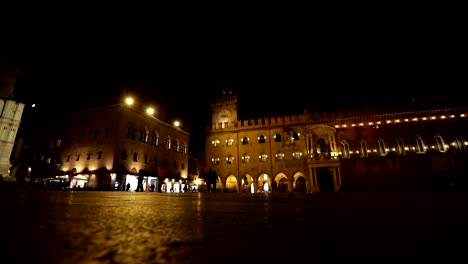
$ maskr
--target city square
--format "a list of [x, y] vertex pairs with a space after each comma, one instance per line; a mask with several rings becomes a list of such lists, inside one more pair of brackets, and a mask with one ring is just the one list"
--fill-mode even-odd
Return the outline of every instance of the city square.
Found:
[[2, 218], [2, 259], [8, 259], [8, 263], [262, 263], [334, 263], [344, 261], [372, 261], [377, 263], [403, 261], [450, 263], [455, 260], [466, 259], [463, 253], [467, 244], [467, 201], [465, 193], [286, 193], [172, 193], [30, 190], [5, 184], [0, 191]]

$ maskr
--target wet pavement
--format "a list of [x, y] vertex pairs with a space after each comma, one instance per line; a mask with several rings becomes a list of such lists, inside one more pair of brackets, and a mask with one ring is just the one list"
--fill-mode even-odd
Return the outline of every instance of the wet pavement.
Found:
[[342, 193], [296, 194], [167, 193], [105, 192], [25, 190], [2, 188], [0, 192], [1, 204], [1, 253], [2, 263], [217, 263], [304, 263], [371, 262], [463, 263], [467, 262], [468, 226], [467, 193], [348, 194]]

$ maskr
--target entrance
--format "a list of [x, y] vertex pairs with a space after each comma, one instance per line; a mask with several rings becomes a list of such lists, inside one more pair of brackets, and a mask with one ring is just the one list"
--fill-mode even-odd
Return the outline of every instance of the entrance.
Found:
[[321, 168], [319, 171], [318, 176], [318, 180], [319, 188], [320, 192], [334, 192], [334, 185], [333, 176], [331, 172], [328, 168]]

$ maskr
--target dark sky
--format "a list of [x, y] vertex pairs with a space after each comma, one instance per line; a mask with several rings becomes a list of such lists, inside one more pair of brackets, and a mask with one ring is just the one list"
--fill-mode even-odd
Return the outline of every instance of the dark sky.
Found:
[[[424, 29], [407, 27], [397, 33], [377, 27], [359, 31], [355, 29], [332, 31], [322, 34], [317, 32], [280, 30], [260, 31], [251, 30], [245, 36], [228, 32], [218, 35], [213, 34], [203, 37], [199, 35], [177, 35], [149, 37], [147, 31], [137, 32], [147, 34], [138, 37], [115, 34], [112, 38], [100, 37], [99, 32], [93, 31], [92, 35], [83, 35], [63, 37], [58, 35], [43, 35], [0, 47], [0, 51], [24, 71], [18, 82], [18, 95], [28, 101], [64, 109], [78, 107], [96, 99], [118, 97], [124, 92], [136, 93], [138, 100], [163, 106], [169, 116], [186, 120], [191, 124], [190, 132], [199, 136], [203, 134], [203, 128], [210, 122], [209, 100], [222, 90], [223, 85], [230, 85], [239, 92], [240, 118], [264, 114], [279, 114], [302, 111], [302, 104], [318, 109], [338, 105], [359, 105], [366, 101], [402, 103], [416, 95], [429, 95], [441, 92], [456, 94], [466, 90], [465, 69], [459, 66], [465, 64], [464, 53], [460, 52], [462, 44], [460, 36], [435, 26]], [[272, 107], [280, 103], [283, 107]]]

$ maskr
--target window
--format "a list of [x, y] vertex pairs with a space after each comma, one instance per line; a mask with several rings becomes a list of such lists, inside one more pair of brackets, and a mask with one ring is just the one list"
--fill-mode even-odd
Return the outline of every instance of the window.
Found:
[[228, 155], [226, 159], [227, 163], [228, 164], [233, 164], [234, 158], [234, 157], [230, 155], [229, 156]]
[[129, 126], [128, 128], [127, 139], [135, 140], [136, 136], [136, 131], [134, 127], [133, 126]]
[[376, 143], [377, 151], [378, 155], [383, 156], [385, 156], [387, 153], [387, 151], [385, 147], [384, 140], [381, 138], [377, 138]]
[[284, 161], [285, 154], [280, 152], [281, 153], [277, 153], [275, 154], [276, 160], [282, 161], [283, 159]]
[[136, 151], [133, 155], [133, 161], [136, 162], [138, 161], [138, 154]]
[[155, 146], [158, 145], [158, 138], [156, 134], [152, 134], [151, 137], [151, 145]]
[[232, 146], [234, 141], [232, 138], [226, 140], [226, 145], [228, 146]]
[[295, 140], [299, 140], [299, 133], [295, 132], [293, 132], [293, 139]]
[[265, 143], [266, 141], [266, 137], [263, 135], [261, 135], [258, 139], [259, 143]]
[[249, 139], [246, 137], [245, 136], [242, 140], [242, 143], [243, 145], [247, 145], [249, 143]]
[[181, 165], [181, 169], [184, 170], [185, 170], [185, 163], [182, 163]]
[[447, 148], [446, 147], [445, 141], [443, 139], [439, 134], [435, 134], [434, 136], [435, 140], [435, 144], [436, 148], [439, 152], [446, 152]]
[[403, 139], [398, 137], [396, 140], [396, 148], [395, 150], [398, 155], [402, 155], [405, 154], [405, 146], [403, 140]]
[[92, 159], [91, 158], [91, 155], [93, 154], [89, 153], [88, 152], [87, 159], [88, 160]]
[[212, 159], [212, 163], [215, 165], [219, 164], [220, 158], [218, 157], [213, 157]]
[[56, 146], [59, 148], [60, 148], [61, 144], [61, 140], [59, 139], [58, 138]]
[[66, 161], [67, 162], [69, 162], [71, 157], [71, 155], [68, 155]]
[[145, 153], [144, 160], [145, 164], [148, 164], [149, 162], [149, 156], [146, 154]]
[[268, 155], [267, 154], [262, 152], [259, 156], [260, 162], [266, 162], [268, 157]]
[[96, 158], [101, 159], [102, 159], [102, 153], [104, 152], [100, 151], [98, 153], [98, 157]]
[[414, 138], [414, 144], [415, 144], [413, 148], [414, 148], [415, 152], [420, 154], [425, 153], [425, 149], [424, 144], [421, 137], [417, 135]]
[[321, 138], [318, 138], [317, 141], [317, 152], [320, 153], [324, 153], [328, 152], [328, 149], [326, 144], [325, 139]]
[[274, 141], [277, 142], [281, 142], [282, 140], [282, 136], [280, 134], [276, 134], [274, 137]]
[[294, 161], [295, 160], [300, 160], [302, 156], [302, 153], [300, 152], [295, 152], [293, 153], [292, 153]]
[[180, 148], [179, 146], [179, 142], [178, 140], [174, 140], [173, 143], [173, 151], [175, 152], [179, 152]]
[[218, 147], [220, 143], [220, 141], [218, 140], [213, 140], [212, 143], [213, 147]]
[[139, 141], [145, 143], [149, 142], [148, 141], [148, 135], [146, 131], [146, 129], [142, 128], [140, 131], [140, 136]]
[[187, 148], [185, 143], [182, 143], [181, 149], [183, 154], [187, 154]]
[[342, 141], [341, 144], [341, 153], [343, 158], [349, 158], [350, 156], [349, 144], [345, 141]]
[[368, 155], [367, 144], [362, 140], [363, 141], [359, 142], [359, 151], [360, 157], [368, 157]]
[[171, 142], [169, 137], [167, 137], [165, 141], [165, 150], [167, 150], [171, 149]]
[[80, 154], [75, 155], [77, 156], [76, 159], [76, 161], [79, 161], [80, 159]]
[[242, 157], [242, 162], [245, 163], [249, 163], [250, 159], [250, 156], [248, 154], [244, 154]]

